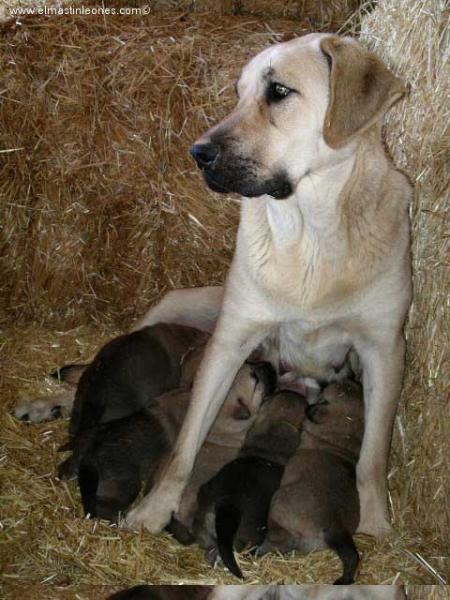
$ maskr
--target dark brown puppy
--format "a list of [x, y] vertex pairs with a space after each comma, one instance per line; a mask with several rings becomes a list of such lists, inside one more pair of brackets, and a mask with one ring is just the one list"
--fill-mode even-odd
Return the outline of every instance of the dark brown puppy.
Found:
[[305, 417], [306, 400], [301, 395], [287, 391], [281, 391], [276, 394], [262, 407], [255, 423], [248, 433], [239, 458], [225, 466], [218, 474], [201, 488], [198, 502], [199, 508], [194, 524], [193, 530], [196, 541], [210, 552], [210, 557], [213, 561], [219, 553], [224, 563], [232, 573], [242, 579], [242, 573], [234, 557], [233, 546], [240, 552], [247, 546], [259, 546], [265, 538], [268, 514], [272, 497], [280, 485], [286, 463], [294, 453], [300, 441], [300, 430]]
[[[150, 487], [156, 470], [161, 467], [168, 450], [173, 447], [187, 411], [190, 400], [190, 391], [174, 391], [158, 397], [150, 407], [132, 415], [103, 424], [76, 435], [74, 453], [69, 461], [71, 469], [77, 470], [83, 505], [86, 513], [113, 521], [117, 521], [119, 514], [124, 512], [138, 496], [144, 482]], [[236, 447], [237, 453], [243, 443], [248, 430], [254, 422], [262, 402], [273, 390], [276, 375], [269, 364], [254, 366], [245, 363], [238, 373], [205, 443], [210, 439], [225, 439], [229, 447]], [[65, 469], [61, 468], [61, 475], [65, 475]]]
[[194, 328], [172, 324], [160, 323], [116, 338], [105, 345], [83, 372], [79, 381], [74, 402], [69, 430], [72, 434], [89, 429], [99, 423], [103, 423], [129, 415], [149, 406], [153, 400], [165, 392], [182, 387], [182, 379], [185, 374], [185, 385], [191, 384], [193, 373], [196, 369], [188, 358], [190, 352], [206, 344], [209, 335]]
[[212, 586], [172, 585], [153, 585], [140, 585], [128, 589], [122, 590], [108, 597], [108, 600], [206, 600], [212, 589]]
[[[108, 429], [93, 430], [96, 426], [132, 415], [151, 406], [157, 397], [164, 393], [181, 387], [190, 388], [209, 335], [196, 329], [179, 325], [160, 323], [116, 338], [106, 344], [89, 365], [69, 366], [60, 370], [59, 375], [63, 381], [75, 381], [79, 378], [68, 432], [74, 435], [73, 440], [61, 448], [61, 450], [74, 450], [72, 456], [62, 463], [57, 471], [60, 479], [71, 479], [76, 477], [81, 457], [97, 436], [104, 436]], [[146, 420], [145, 413], [141, 419]], [[135, 422], [132, 418], [130, 426]], [[160, 445], [158, 441], [157, 446], [159, 451]]]
[[330, 384], [321, 395], [321, 403], [307, 407], [299, 448], [286, 466], [281, 486], [273, 497], [269, 515], [267, 538], [258, 551], [260, 555], [272, 550], [287, 552], [295, 549], [304, 552], [320, 549], [330, 548], [338, 554], [344, 565], [343, 575], [334, 583], [339, 584], [352, 584], [359, 559], [358, 552], [352, 538], [359, 523], [360, 513], [359, 497], [356, 486], [356, 464], [358, 460], [364, 431], [364, 411], [361, 385], [350, 381]]

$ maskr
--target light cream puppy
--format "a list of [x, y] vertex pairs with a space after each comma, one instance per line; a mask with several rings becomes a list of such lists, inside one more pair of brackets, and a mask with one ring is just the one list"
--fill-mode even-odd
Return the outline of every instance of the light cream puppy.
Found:
[[245, 66], [237, 85], [239, 101], [232, 113], [201, 138], [191, 150], [210, 188], [224, 192], [239, 192], [244, 195], [235, 253], [223, 294], [210, 288], [190, 294], [173, 294], [147, 318], [170, 316], [201, 328], [220, 316], [194, 384], [193, 401], [170, 462], [159, 484], [127, 518], [127, 525], [158, 532], [176, 511], [198, 451], [241, 363], [262, 343], [263, 355], [292, 378], [318, 377], [329, 381], [336, 377], [350, 351], [355, 350], [362, 362], [366, 429], [356, 477], [362, 506], [359, 531], [381, 537], [388, 530], [387, 485], [386, 474], [392, 428], [403, 377], [405, 344], [402, 328], [411, 300], [410, 248], [408, 207], [412, 189], [405, 176], [396, 170], [385, 153], [380, 135], [383, 114], [404, 92], [404, 86], [376, 56], [364, 50], [353, 40], [325, 34], [313, 34], [268, 48]]

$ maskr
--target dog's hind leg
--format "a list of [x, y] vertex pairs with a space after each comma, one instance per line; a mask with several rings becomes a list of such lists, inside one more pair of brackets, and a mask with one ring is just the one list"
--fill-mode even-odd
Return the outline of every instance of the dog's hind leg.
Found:
[[330, 532], [325, 535], [325, 542], [330, 549], [337, 553], [343, 564], [344, 570], [343, 575], [334, 582], [335, 585], [349, 585], [354, 583], [355, 574], [357, 570], [359, 562], [359, 554], [352, 537], [347, 531], [342, 530], [340, 531]]
[[17, 419], [28, 422], [37, 423], [51, 421], [60, 418], [68, 418], [71, 414], [75, 396], [75, 390], [70, 390], [59, 394], [45, 398], [40, 398], [33, 400], [26, 401], [15, 408], [12, 413]]
[[55, 372], [51, 373], [51, 377], [60, 381], [76, 386], [79, 382], [81, 376], [86, 369], [90, 365], [86, 364], [72, 364], [68, 365], [64, 365], [63, 367], [59, 367]]
[[223, 297], [224, 287], [207, 286], [206, 287], [175, 290], [169, 292], [140, 319], [133, 325], [132, 332], [147, 326], [162, 322], [167, 323], [173, 323], [197, 328], [204, 331], [209, 332], [214, 330], [221, 307]]

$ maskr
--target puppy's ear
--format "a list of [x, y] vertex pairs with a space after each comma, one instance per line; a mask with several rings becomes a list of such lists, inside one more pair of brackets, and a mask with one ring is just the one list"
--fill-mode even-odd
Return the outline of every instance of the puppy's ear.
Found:
[[327, 401], [307, 406], [305, 410], [306, 417], [311, 421], [316, 424], [321, 424], [327, 421], [330, 412]]
[[406, 91], [406, 87], [402, 81], [391, 73], [381, 60], [374, 54], [365, 50], [355, 42], [336, 36], [322, 39], [320, 46], [328, 61], [331, 65], [330, 86], [330, 100], [324, 123], [323, 135], [326, 142], [331, 148], [338, 148], [343, 146], [347, 143], [356, 135], [361, 133], [381, 118], [394, 102], [398, 100]]
[[242, 398], [238, 398], [236, 407], [234, 409], [232, 415], [233, 419], [238, 420], [248, 420], [251, 416], [251, 412], [250, 410], [245, 403]]

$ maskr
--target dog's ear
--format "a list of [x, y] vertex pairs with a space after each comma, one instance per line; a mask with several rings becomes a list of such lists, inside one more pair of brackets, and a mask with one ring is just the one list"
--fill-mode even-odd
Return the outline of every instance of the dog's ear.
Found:
[[238, 398], [236, 407], [234, 409], [232, 415], [233, 419], [238, 420], [248, 420], [251, 416], [251, 412], [250, 410], [242, 398]]
[[312, 422], [316, 424], [321, 424], [327, 421], [328, 417], [330, 413], [328, 402], [320, 402], [320, 403], [309, 405], [305, 410], [306, 417]]
[[325, 117], [323, 135], [326, 143], [332, 148], [339, 148], [346, 144], [356, 135], [364, 131], [381, 118], [394, 102], [398, 100], [406, 91], [406, 87], [402, 81], [391, 73], [381, 60], [374, 54], [365, 50], [354, 41], [336, 36], [332, 36], [322, 40], [320, 46], [328, 61], [331, 65], [330, 86], [330, 101]]

